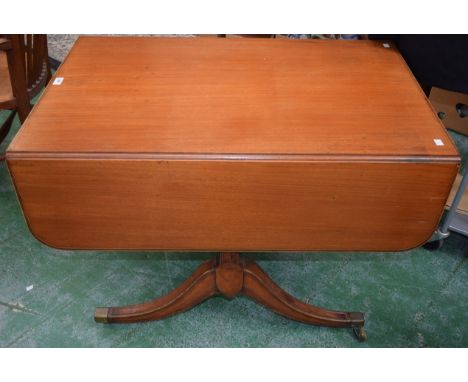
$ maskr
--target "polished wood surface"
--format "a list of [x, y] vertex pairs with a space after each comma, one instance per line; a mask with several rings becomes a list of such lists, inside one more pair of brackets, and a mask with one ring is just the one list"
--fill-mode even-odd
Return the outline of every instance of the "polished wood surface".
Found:
[[[81, 37], [56, 75], [65, 79], [61, 86], [50, 86], [10, 148], [10, 152], [95, 153], [183, 153], [248, 155], [253, 154], [289, 154], [346, 155], [456, 157], [456, 151], [424, 95], [398, 52], [375, 41], [343, 41], [256, 39]], [[442, 139], [445, 146], [436, 146], [433, 139]]]
[[10, 161], [9, 166], [30, 228], [38, 239], [53, 247], [95, 249], [146, 249], [230, 251], [281, 250], [398, 250], [411, 248], [424, 243], [436, 228], [458, 167], [451, 163], [334, 162], [310, 161], [262, 161], [162, 160], [31, 158]]
[[303, 302], [288, 294], [275, 283], [254, 261], [242, 257], [237, 253], [221, 253], [216, 257], [205, 262], [180, 286], [166, 295], [145, 303], [121, 307], [108, 307], [96, 308], [95, 317], [96, 322], [111, 323], [128, 323], [162, 319], [185, 311], [213, 296], [220, 295], [230, 299], [242, 294], [287, 318], [309, 324], [333, 327], [349, 327], [355, 329], [359, 339], [363, 340], [366, 338], [362, 328], [364, 324], [364, 315], [359, 312], [343, 312], [324, 309]]
[[286, 250], [404, 250], [424, 243], [436, 228], [456, 173], [459, 160], [457, 152], [398, 52], [371, 41], [293, 41], [269, 39], [210, 39], [112, 38], [82, 37], [58, 73], [64, 80], [61, 86], [50, 86], [7, 151], [8, 164], [30, 229], [38, 239], [54, 247], [84, 249], [148, 249], [224, 251]]

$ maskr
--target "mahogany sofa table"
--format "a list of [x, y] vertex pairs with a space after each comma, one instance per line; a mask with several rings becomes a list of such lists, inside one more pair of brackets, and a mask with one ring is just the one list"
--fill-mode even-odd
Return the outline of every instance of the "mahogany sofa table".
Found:
[[8, 149], [7, 162], [30, 230], [42, 243], [62, 249], [221, 251], [219, 256], [202, 264], [178, 289], [151, 302], [124, 307], [96, 308], [95, 319], [100, 322], [131, 322], [160, 319], [183, 311], [218, 293], [230, 298], [242, 293], [290, 319], [317, 325], [353, 328], [359, 339], [365, 339], [363, 313], [331, 311], [306, 304], [285, 293], [253, 262], [238, 255], [241, 251], [401, 251], [423, 244], [436, 229], [460, 162], [457, 151], [397, 50], [376, 41], [298, 41], [259, 39], [81, 37]]

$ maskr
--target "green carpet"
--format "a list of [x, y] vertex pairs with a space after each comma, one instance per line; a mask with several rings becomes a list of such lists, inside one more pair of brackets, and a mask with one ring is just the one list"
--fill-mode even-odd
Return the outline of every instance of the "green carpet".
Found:
[[[161, 321], [127, 325], [104, 325], [93, 322], [94, 306], [119, 305], [141, 302], [168, 292], [184, 280], [204, 260], [213, 254], [64, 251], [48, 248], [33, 238], [24, 221], [5, 163], [0, 161], [0, 346], [5, 347], [468, 347], [468, 267], [466, 259], [468, 254], [468, 238], [452, 233], [440, 250], [431, 252], [421, 248], [401, 253], [296, 253], [250, 254], [286, 291], [312, 304], [339, 310], [362, 311], [366, 313], [368, 342], [357, 343], [350, 330], [315, 327], [287, 320], [242, 297], [231, 301], [216, 297], [183, 314]], [[454, 140], [468, 158], [468, 138], [453, 133]], [[8, 139], [0, 147], [0, 152], [4, 151], [19, 125], [17, 120]], [[0, 122], [7, 116], [0, 112]]]

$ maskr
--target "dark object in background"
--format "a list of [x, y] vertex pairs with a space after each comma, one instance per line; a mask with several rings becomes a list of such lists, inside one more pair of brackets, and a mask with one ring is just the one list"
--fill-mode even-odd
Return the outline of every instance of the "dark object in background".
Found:
[[465, 118], [468, 117], [468, 105], [460, 103], [459, 102], [456, 106], [457, 113], [458, 113], [461, 118]]
[[444, 89], [468, 94], [468, 35], [369, 35], [369, 39], [374, 40], [388, 40], [393, 41], [398, 48], [411, 70], [426, 92], [434, 86]]
[[439, 117], [446, 128], [468, 136], [468, 94], [445, 90], [437, 87], [432, 87], [429, 97], [429, 99], [434, 108], [437, 112]]
[[49, 56], [48, 59], [49, 65], [51, 69], [55, 70], [59, 69], [58, 68], [61, 64], [62, 63], [58, 60]]

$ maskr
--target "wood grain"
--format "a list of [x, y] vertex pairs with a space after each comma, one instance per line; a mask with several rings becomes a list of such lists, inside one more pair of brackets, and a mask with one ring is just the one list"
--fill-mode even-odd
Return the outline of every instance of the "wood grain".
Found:
[[[456, 150], [398, 52], [373, 41], [293, 41], [270, 39], [217, 39], [111, 38], [81, 37], [57, 75], [65, 78], [61, 86], [49, 86], [7, 151], [7, 160], [28, 224], [35, 237], [51, 246], [69, 249], [116, 249], [229, 251], [288, 250], [364, 250], [368, 251], [403, 250], [422, 244], [435, 230], [458, 168], [459, 159]], [[434, 138], [444, 141], [442, 146], [435, 145]]]
[[[440, 156], [457, 156], [456, 150], [399, 53], [373, 41], [299, 41], [268, 39], [248, 39], [93, 37], [81, 37], [56, 75], [65, 78], [62, 86], [50, 86], [10, 147], [10, 152], [99, 153], [209, 153], [232, 154], [280, 154]], [[444, 141], [445, 146], [436, 146], [433, 140], [439, 138]]]
[[440, 217], [457, 170], [456, 163], [386, 163], [248, 161], [117, 160], [63, 159], [15, 159], [8, 162], [29, 226], [36, 237], [50, 246], [69, 249], [163, 249], [219, 251], [296, 250], [403, 250], [422, 244], [433, 232]]

